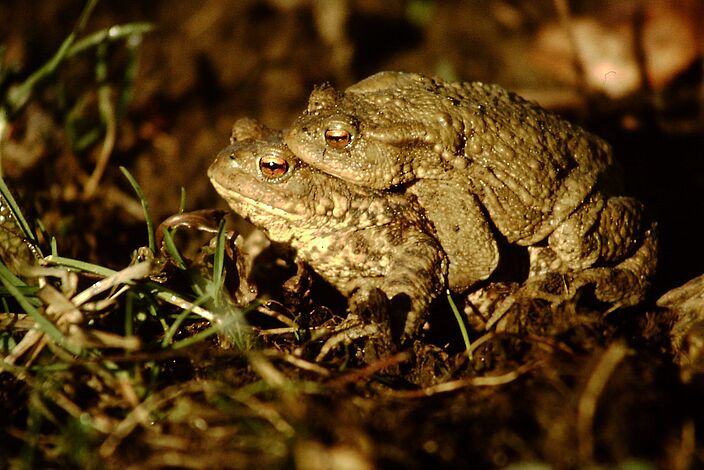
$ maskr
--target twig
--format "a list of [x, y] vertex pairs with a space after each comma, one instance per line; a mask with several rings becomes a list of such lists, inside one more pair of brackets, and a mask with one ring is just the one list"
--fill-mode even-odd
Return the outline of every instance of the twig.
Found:
[[121, 284], [128, 283], [136, 279], [140, 279], [146, 277], [151, 271], [153, 266], [150, 261], [145, 261], [130, 266], [110, 276], [95, 283], [80, 293], [73, 297], [72, 303], [77, 307], [82, 305], [95, 296], [103, 292]]
[[593, 457], [594, 447], [593, 424], [598, 401], [615, 369], [629, 353], [629, 349], [622, 343], [614, 343], [604, 352], [588, 381], [578, 404], [577, 417], [577, 427], [578, 455], [582, 463], [590, 462]]
[[169, 292], [161, 291], [156, 296], [168, 303], [184, 310], [188, 310], [201, 317], [213, 323], [217, 318], [217, 316], [208, 310]]
[[493, 332], [487, 332], [472, 343], [470, 351], [471, 355], [472, 354], [482, 345], [495, 337], [497, 335]]
[[334, 387], [343, 387], [351, 383], [358, 382], [363, 379], [367, 378], [377, 372], [386, 368], [400, 364], [410, 359], [411, 355], [409, 351], [404, 351], [391, 356], [381, 358], [363, 369], [355, 370], [330, 382], [330, 385]]
[[326, 377], [330, 375], [330, 371], [324, 367], [288, 353], [282, 353], [278, 350], [268, 349], [261, 352], [266, 357], [272, 359], [277, 359], [282, 360], [300, 369], [312, 372], [322, 377]]
[[[296, 322], [290, 318], [279, 312], [270, 308], [266, 305], [261, 305], [256, 308], [256, 312], [269, 317], [275, 319], [291, 328], [297, 328]], [[266, 329], [262, 331], [267, 331]]]
[[274, 328], [260, 329], [254, 328], [254, 330], [258, 335], [263, 336], [281, 335], [288, 334], [295, 334], [300, 329], [296, 327], [282, 327], [280, 328]]
[[398, 398], [418, 398], [427, 397], [441, 393], [446, 393], [470, 387], [493, 387], [503, 385], [512, 382], [535, 367], [538, 364], [534, 362], [523, 365], [512, 371], [502, 375], [474, 377], [445, 382], [432, 386], [417, 390], [401, 391], [387, 391], [388, 395]]

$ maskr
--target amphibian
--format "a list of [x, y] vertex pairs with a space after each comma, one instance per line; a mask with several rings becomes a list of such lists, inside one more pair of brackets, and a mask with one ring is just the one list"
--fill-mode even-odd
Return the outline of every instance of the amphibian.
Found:
[[656, 226], [645, 217], [642, 205], [637, 200], [620, 195], [610, 146], [605, 141], [499, 86], [480, 83], [453, 83], [412, 73], [380, 72], [340, 92], [326, 84], [313, 90], [307, 108], [294, 122], [284, 137], [287, 145], [298, 158], [316, 168], [362, 187], [412, 194], [435, 225], [437, 237], [450, 260], [448, 284], [455, 289], [467, 288], [494, 273], [501, 255], [498, 240], [530, 248], [531, 276], [536, 278], [553, 273], [564, 274], [572, 292], [584, 284], [595, 284], [596, 297], [615, 306], [636, 304], [642, 299], [656, 265], [657, 249]]
[[434, 229], [413, 197], [353, 185], [300, 162], [282, 142], [280, 133], [271, 131], [253, 121], [244, 119], [235, 124], [230, 145], [221, 151], [208, 170], [209, 177], [216, 190], [236, 212], [264, 231], [271, 240], [289, 244], [297, 251], [297, 258], [306, 262], [327, 281], [348, 297], [351, 311], [367, 300], [372, 290], [380, 289], [393, 304], [396, 299], [407, 308], [399, 328], [403, 337], [413, 336], [421, 325], [429, 305], [446, 286], [447, 259], [434, 234]]

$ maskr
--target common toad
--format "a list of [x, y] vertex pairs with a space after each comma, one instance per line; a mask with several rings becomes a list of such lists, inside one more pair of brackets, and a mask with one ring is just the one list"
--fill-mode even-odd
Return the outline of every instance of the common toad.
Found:
[[481, 83], [453, 83], [412, 73], [380, 72], [340, 92], [326, 84], [312, 91], [307, 109], [294, 121], [284, 140], [296, 157], [317, 168], [361, 187], [412, 193], [435, 226], [438, 239], [450, 259], [449, 286], [462, 289], [488, 277], [496, 270], [501, 252], [496, 240], [505, 239], [508, 243], [529, 247], [531, 278], [557, 273], [564, 275], [570, 296], [585, 284], [594, 284], [596, 297], [615, 306], [632, 305], [642, 300], [655, 269], [657, 254], [656, 225], [645, 217], [643, 207], [636, 199], [620, 196], [611, 149], [605, 141], [500, 87]]
[[413, 197], [353, 185], [315, 169], [298, 160], [282, 142], [280, 133], [271, 131], [251, 120], [243, 119], [235, 124], [230, 145], [221, 151], [208, 170], [209, 177], [216, 190], [236, 212], [264, 231], [271, 240], [291, 245], [297, 251], [297, 258], [307, 263], [327, 281], [348, 297], [351, 311], [362, 308], [377, 289], [384, 293], [394, 307], [394, 301], [405, 308], [395, 309], [405, 317], [396, 320], [402, 337], [413, 337], [422, 324], [429, 305], [446, 286], [447, 258], [435, 237], [433, 227]]

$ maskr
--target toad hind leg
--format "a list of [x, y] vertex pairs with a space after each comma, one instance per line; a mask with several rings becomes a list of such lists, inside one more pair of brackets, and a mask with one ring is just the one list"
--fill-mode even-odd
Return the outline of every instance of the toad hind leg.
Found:
[[543, 270], [564, 273], [569, 287], [568, 296], [573, 295], [582, 287], [590, 284], [594, 285], [597, 299], [610, 304], [615, 308], [633, 305], [643, 300], [656, 266], [658, 242], [656, 224], [646, 219], [644, 207], [637, 200], [627, 197], [610, 197], [604, 201], [602, 197], [594, 195], [549, 236], [549, 250], [554, 253], [553, 265]]

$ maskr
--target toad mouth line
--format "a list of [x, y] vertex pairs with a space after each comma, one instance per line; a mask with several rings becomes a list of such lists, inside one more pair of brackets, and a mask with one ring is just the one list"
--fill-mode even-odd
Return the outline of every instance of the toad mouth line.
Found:
[[218, 193], [224, 196], [225, 199], [234, 199], [254, 207], [258, 210], [291, 220], [302, 220], [304, 216], [292, 213], [285, 210], [264, 204], [259, 201], [232, 190], [213, 180], [212, 183]]

